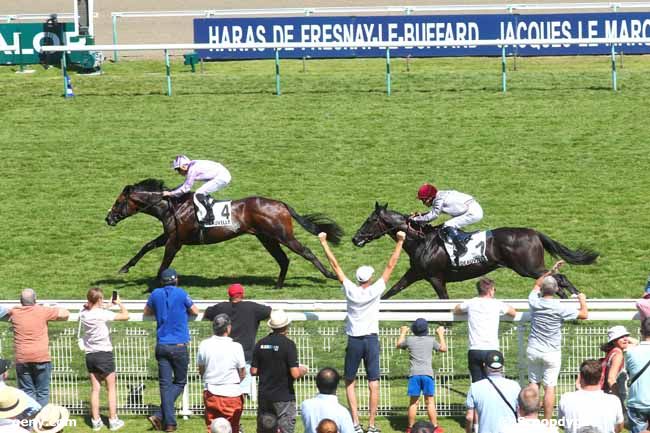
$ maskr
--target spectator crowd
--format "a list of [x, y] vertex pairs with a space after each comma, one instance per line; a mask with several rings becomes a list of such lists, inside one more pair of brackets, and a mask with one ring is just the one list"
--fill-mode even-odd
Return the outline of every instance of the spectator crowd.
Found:
[[[240, 433], [244, 430], [240, 422], [246, 399], [257, 399], [257, 433], [294, 433], [297, 417], [295, 382], [313, 373], [318, 393], [300, 403], [300, 415], [305, 433], [380, 433], [377, 418], [380, 389], [380, 368], [379, 313], [380, 299], [397, 264], [405, 237], [403, 232], [396, 233], [396, 246], [378, 279], [372, 266], [359, 266], [352, 280], [347, 277], [330, 249], [324, 232], [318, 236], [331, 266], [341, 284], [347, 307], [345, 326], [347, 341], [342, 374], [331, 366], [314, 371], [300, 361], [296, 344], [289, 336], [291, 320], [287, 312], [245, 300], [245, 287], [233, 283], [228, 289], [228, 299], [205, 310], [203, 319], [211, 322], [213, 335], [200, 342], [195, 362], [203, 384], [205, 429], [210, 433]], [[603, 358], [582, 361], [573, 392], [564, 393], [556, 403], [556, 390], [562, 362], [562, 329], [565, 322], [588, 319], [589, 311], [585, 295], [578, 295], [578, 307], [557, 300], [558, 284], [554, 275], [563, 264], [562, 260], [537, 279], [528, 297], [530, 328], [526, 353], [529, 383], [523, 388], [505, 375], [506, 360], [499, 346], [499, 327], [501, 316], [517, 317], [515, 308], [497, 299], [495, 282], [485, 277], [476, 282], [477, 296], [454, 306], [454, 314], [468, 316], [468, 341], [467, 361], [470, 384], [466, 394], [465, 432], [470, 433], [554, 433], [561, 429], [568, 433], [620, 433], [625, 426], [633, 433], [649, 433], [650, 406], [650, 279], [637, 306], [641, 320], [639, 342], [622, 326], [611, 327], [602, 346]], [[46, 431], [52, 433], [63, 430], [70, 416], [65, 407], [49, 404], [52, 364], [49, 351], [48, 322], [70, 319], [67, 309], [39, 305], [33, 289], [22, 290], [18, 307], [0, 311], [11, 323], [14, 335], [14, 360], [0, 359], [0, 432]], [[189, 368], [189, 321], [200, 311], [187, 292], [179, 286], [179, 275], [171, 268], [160, 273], [161, 286], [151, 293], [143, 313], [156, 321], [156, 346], [160, 407], [147, 418], [155, 431], [177, 431], [176, 402], [185, 389]], [[90, 426], [93, 431], [121, 429], [125, 424], [117, 415], [116, 370], [109, 323], [128, 320], [129, 313], [116, 292], [108, 302], [100, 288], [91, 288], [78, 320], [78, 346], [84, 353], [90, 384]], [[436, 410], [436, 381], [433, 354], [448, 351], [444, 327], [437, 327], [431, 336], [429, 322], [420, 317], [408, 326], [402, 326], [394, 347], [408, 353], [406, 433], [442, 433]], [[357, 394], [358, 371], [363, 363], [368, 390], [368, 424], [361, 423]], [[100, 392], [103, 385], [107, 390], [108, 414], [106, 425], [100, 415]], [[12, 365], [16, 375], [16, 388], [5, 384]], [[416, 420], [421, 398], [426, 409], [427, 420]], [[265, 321], [270, 333], [256, 341], [261, 322]], [[342, 378], [347, 407], [340, 403], [337, 393]], [[552, 418], [557, 402], [557, 419]]]

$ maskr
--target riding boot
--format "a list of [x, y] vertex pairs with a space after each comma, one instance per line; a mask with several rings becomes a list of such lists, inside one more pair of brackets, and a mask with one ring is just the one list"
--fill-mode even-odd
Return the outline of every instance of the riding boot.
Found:
[[456, 254], [456, 258], [455, 262], [456, 266], [459, 266], [459, 258], [467, 252], [466, 242], [469, 240], [470, 236], [465, 234], [460, 233], [455, 227], [446, 226], [442, 229], [447, 238], [454, 246]]
[[197, 194], [196, 196], [199, 202], [205, 207], [206, 213], [203, 223], [203, 225], [210, 225], [214, 224], [214, 217], [213, 210], [209, 203], [209, 196], [204, 194]]

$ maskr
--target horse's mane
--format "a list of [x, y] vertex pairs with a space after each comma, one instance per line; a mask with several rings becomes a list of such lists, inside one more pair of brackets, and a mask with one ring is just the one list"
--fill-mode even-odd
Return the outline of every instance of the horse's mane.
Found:
[[163, 181], [159, 179], [149, 178], [130, 186], [134, 192], [135, 191], [156, 192], [160, 192], [164, 190], [165, 186]]

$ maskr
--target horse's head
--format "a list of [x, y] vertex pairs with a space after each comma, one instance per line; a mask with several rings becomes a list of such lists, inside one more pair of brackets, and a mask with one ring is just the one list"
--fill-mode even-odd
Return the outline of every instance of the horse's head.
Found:
[[387, 209], [387, 204], [381, 206], [376, 201], [374, 210], [358, 230], [352, 239], [353, 244], [358, 247], [362, 247], [367, 243], [379, 238], [386, 234], [390, 234], [394, 235], [397, 231], [404, 228], [406, 220], [404, 216], [396, 212]]
[[134, 185], [127, 185], [122, 191], [109, 211], [105, 219], [108, 225], [114, 226], [120, 221], [139, 212], [148, 210], [158, 203], [162, 200], [162, 195], [163, 183], [160, 181], [155, 181], [151, 179], [147, 180]]

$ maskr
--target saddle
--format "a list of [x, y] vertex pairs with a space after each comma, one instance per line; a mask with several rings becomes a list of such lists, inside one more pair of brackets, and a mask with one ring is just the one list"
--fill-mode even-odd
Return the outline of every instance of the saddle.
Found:
[[459, 268], [473, 264], [487, 262], [488, 260], [485, 254], [487, 238], [491, 236], [491, 231], [479, 231], [465, 232], [458, 230], [459, 234], [465, 238], [464, 243], [465, 249], [460, 255], [453, 241], [439, 232], [440, 237], [448, 254], [452, 266]]

